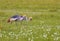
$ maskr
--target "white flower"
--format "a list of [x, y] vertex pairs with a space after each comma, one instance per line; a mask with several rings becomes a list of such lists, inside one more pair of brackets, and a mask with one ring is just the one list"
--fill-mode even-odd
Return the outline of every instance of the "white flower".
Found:
[[2, 31], [5, 33], [6, 33], [6, 31]]
[[50, 27], [48, 30], [47, 28], [47, 31], [51, 31]]
[[59, 38], [60, 37], [55, 37], [54, 40], [58, 40]]
[[26, 35], [24, 32], [22, 35]]
[[30, 41], [30, 38], [28, 38], [28, 41]]
[[57, 35], [59, 33], [55, 32], [54, 35]]
[[54, 37], [53, 33], [51, 36]]
[[15, 38], [18, 39], [18, 37]]
[[47, 34], [44, 34], [43, 37], [46, 38], [47, 38]]
[[31, 41], [34, 41], [32, 38]]

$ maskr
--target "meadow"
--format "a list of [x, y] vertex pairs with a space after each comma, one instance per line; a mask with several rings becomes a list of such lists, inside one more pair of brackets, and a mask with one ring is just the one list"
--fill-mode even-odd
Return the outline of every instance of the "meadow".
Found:
[[[49, 12], [45, 11], [46, 12], [19, 12], [19, 15], [23, 15], [23, 13], [27, 15], [28, 17], [31, 16], [33, 17], [33, 20], [31, 21], [23, 21], [22, 24], [19, 20], [19, 22], [13, 22], [12, 24], [8, 23], [7, 24], [7, 19], [11, 16], [15, 14], [15, 12], [0, 12], [0, 41], [60, 41], [60, 18], [59, 20], [60, 16], [60, 13], [59, 15], [60, 12]], [[29, 14], [28, 15], [28, 13], [29, 13]], [[37, 13], [37, 14], [36, 15], [36, 13]]]
[[[60, 1], [58, 0], [44, 0], [46, 1], [42, 0], [36, 0], [38, 1], [34, 0], [0, 0], [0, 41], [60, 41], [60, 8], [59, 4], [60, 6]], [[7, 22], [8, 18], [16, 14], [21, 15], [27, 15], [27, 17], [33, 16], [31, 17], [33, 18], [32, 21], [26, 21], [20, 22], [22, 21], [13, 22], [12, 24]]]

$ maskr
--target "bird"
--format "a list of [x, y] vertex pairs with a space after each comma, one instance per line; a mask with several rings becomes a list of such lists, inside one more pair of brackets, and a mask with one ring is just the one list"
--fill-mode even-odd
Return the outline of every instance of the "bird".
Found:
[[25, 15], [13, 15], [13, 16], [9, 18], [7, 22], [9, 23], [10, 21], [12, 23], [14, 21], [24, 21], [22, 20], [27, 21], [29, 20], [30, 22], [32, 19], [32, 17], [28, 17]]

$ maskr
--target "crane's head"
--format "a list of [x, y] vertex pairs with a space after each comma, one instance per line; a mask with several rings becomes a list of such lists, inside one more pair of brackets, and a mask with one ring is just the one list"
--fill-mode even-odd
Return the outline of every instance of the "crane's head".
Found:
[[32, 19], [32, 17], [29, 17], [30, 22]]

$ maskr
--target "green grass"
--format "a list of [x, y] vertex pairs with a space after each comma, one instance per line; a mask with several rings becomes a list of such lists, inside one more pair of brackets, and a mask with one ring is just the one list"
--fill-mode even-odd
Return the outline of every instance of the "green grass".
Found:
[[[26, 23], [26, 21], [23, 21], [21, 25], [21, 22], [13, 22], [12, 24], [8, 23], [7, 22], [8, 17], [11, 17], [9, 16], [16, 14], [12, 12], [0, 12], [0, 25], [2, 28], [0, 32], [0, 40], [3, 41], [60, 41], [60, 16], [59, 12], [43, 12], [35, 13], [37, 12], [32, 13], [34, 12], [28, 13], [25, 12], [24, 14], [26, 14], [28, 16], [32, 16], [33, 18], [33, 20]], [[19, 14], [23, 15], [23, 13], [19, 12]], [[17, 23], [17, 27], [16, 25]], [[4, 14], [4, 15], [3, 16], [3, 14]]]
[[56, 8], [60, 8], [59, 5], [60, 5], [60, 1], [58, 0], [1, 0], [0, 3], [0, 9], [15, 9], [20, 10], [25, 9], [32, 10], [45, 9], [51, 9]]
[[[60, 0], [0, 0], [0, 41], [60, 41], [60, 9], [59, 11], [60, 7]], [[15, 15], [17, 13], [20, 15], [24, 15], [25, 13], [28, 17], [31, 16], [33, 17], [33, 20], [32, 21], [28, 21], [27, 23], [27, 21], [19, 22], [13, 22], [12, 24], [8, 23], [7, 24], [7, 19], [13, 15]]]

